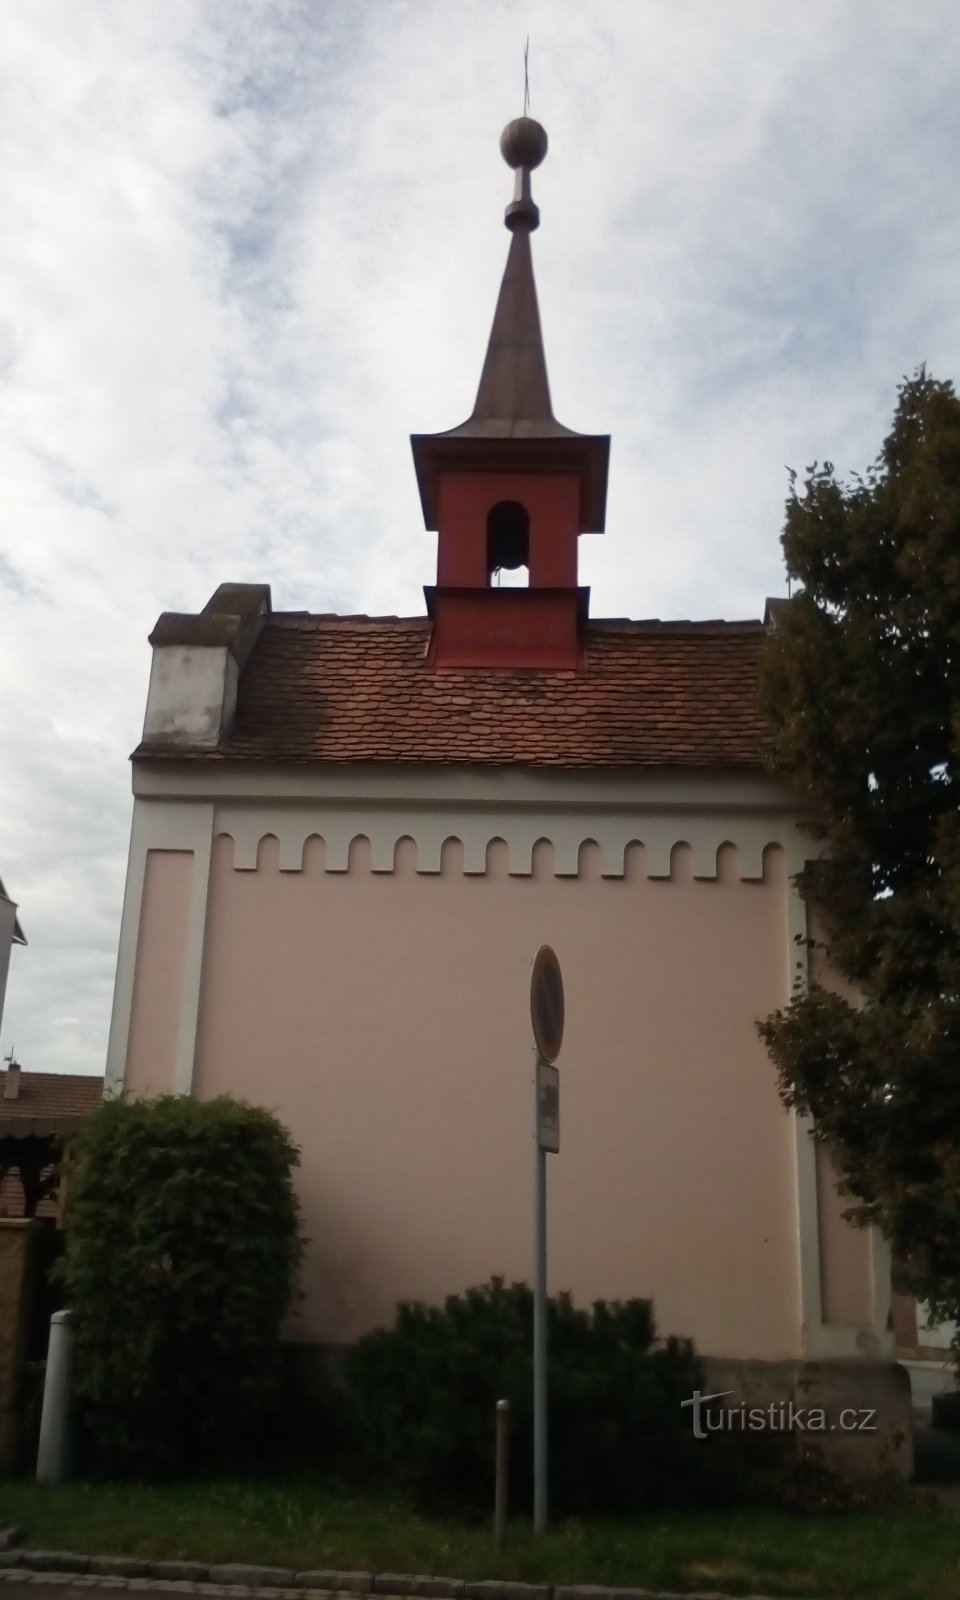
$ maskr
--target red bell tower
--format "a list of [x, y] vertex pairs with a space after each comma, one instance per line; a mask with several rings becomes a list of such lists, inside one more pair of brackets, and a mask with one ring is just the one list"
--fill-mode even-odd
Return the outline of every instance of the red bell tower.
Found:
[[[426, 527], [438, 533], [437, 583], [424, 591], [433, 625], [428, 664], [438, 668], [467, 668], [576, 670], [580, 656], [580, 633], [587, 613], [589, 589], [578, 587], [578, 538], [580, 533], [604, 531], [609, 437], [581, 435], [557, 422], [552, 412], [533, 270], [530, 235], [539, 224], [539, 211], [532, 199], [530, 173], [545, 157], [548, 137], [539, 123], [524, 116], [508, 124], [500, 140], [503, 157], [516, 172], [515, 197], [504, 215], [511, 242], [473, 413], [465, 423], [444, 433], [412, 436], [411, 441]], [[493, 581], [501, 569], [529, 570], [529, 588], [501, 588]]]

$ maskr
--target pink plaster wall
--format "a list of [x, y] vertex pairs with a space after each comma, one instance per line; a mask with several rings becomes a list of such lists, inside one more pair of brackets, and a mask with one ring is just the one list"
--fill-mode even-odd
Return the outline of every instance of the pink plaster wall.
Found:
[[[859, 1326], [873, 1321], [872, 1241], [868, 1231], [852, 1227], [844, 1220], [843, 1213], [852, 1203], [849, 1197], [839, 1195], [837, 1187], [837, 1171], [827, 1151], [817, 1146], [817, 1177], [822, 1309], [824, 1321], [837, 1326]], [[815, 908], [811, 908], [808, 917], [808, 934], [814, 941], [810, 957], [810, 978], [856, 1004], [856, 991], [846, 983], [831, 965], [824, 947], [825, 930]]]
[[504, 845], [490, 846], [487, 876], [461, 876], [458, 843], [447, 844], [441, 875], [415, 875], [412, 841], [400, 842], [394, 874], [369, 874], [367, 842], [354, 842], [350, 873], [324, 874], [322, 840], [307, 841], [303, 872], [279, 872], [276, 840], [262, 841], [258, 871], [233, 871], [231, 839], [214, 843], [194, 1090], [204, 1098], [227, 1090], [276, 1109], [303, 1148], [300, 1188], [310, 1240], [297, 1336], [343, 1341], [389, 1319], [400, 1297], [438, 1298], [497, 1273], [529, 1279], [531, 1266], [531, 1075], [528, 988], [531, 959], [541, 942], [553, 943], [564, 966], [568, 1029], [560, 1062], [562, 1153], [550, 1160], [551, 1287], [570, 1289], [581, 1303], [599, 1296], [653, 1295], [660, 1330], [694, 1336], [704, 1354], [777, 1358], [801, 1353], [792, 1132], [753, 1023], [783, 1001], [786, 982], [785, 894], [780, 852], [768, 852], [767, 882], [739, 882], [734, 851], [724, 847], [718, 881], [692, 881], [686, 847], [675, 849], [673, 881], [646, 880], [633, 846], [624, 880], [599, 878], [596, 846], [583, 846], [579, 879], [553, 878], [549, 845], [538, 846], [532, 877], [507, 877]]
[[861, 1327], [873, 1322], [873, 1290], [870, 1260], [871, 1244], [869, 1234], [848, 1224], [842, 1216], [852, 1201], [838, 1192], [836, 1170], [826, 1149], [817, 1146], [817, 1178], [820, 1238], [822, 1312], [824, 1321], [835, 1326]]
[[185, 953], [194, 859], [192, 852], [149, 850], [146, 857], [125, 1080], [127, 1091], [136, 1094], [171, 1092], [174, 1086], [174, 1065], [181, 1010]]

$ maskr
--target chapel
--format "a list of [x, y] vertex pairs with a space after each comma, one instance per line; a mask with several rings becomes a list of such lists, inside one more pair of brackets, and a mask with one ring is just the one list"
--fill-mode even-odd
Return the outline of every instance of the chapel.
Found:
[[547, 152], [545, 130], [527, 116], [506, 127], [500, 149], [515, 175], [506, 266], [471, 416], [448, 431], [411, 438], [424, 522], [438, 542], [423, 615], [398, 619], [274, 610], [269, 585], [223, 583], [196, 614], [162, 613], [151, 634], [152, 666], [142, 739], [132, 757], [134, 810], [108, 1061], [108, 1092], [237, 1095], [276, 1110], [303, 1151], [299, 1183], [309, 1244], [291, 1338], [336, 1346], [391, 1320], [398, 1300], [434, 1301], [497, 1275], [530, 1280], [532, 1251], [530, 966], [540, 945], [552, 945], [563, 968], [568, 1019], [560, 1061], [561, 1151], [550, 1159], [550, 1286], [578, 1300], [651, 1296], [660, 1332], [692, 1336], [721, 1387], [780, 1400], [801, 1392], [883, 1393], [888, 1414], [903, 1404], [893, 1364], [889, 1258], [879, 1235], [849, 1227], [829, 1162], [803, 1119], [785, 1110], [755, 1025], [807, 978], [807, 911], [794, 882], [812, 846], [803, 803], [768, 772], [756, 683], [767, 621], [638, 621], [593, 616], [578, 564], [580, 538], [604, 533], [610, 439], [571, 431], [554, 417], [533, 270], [533, 173]]

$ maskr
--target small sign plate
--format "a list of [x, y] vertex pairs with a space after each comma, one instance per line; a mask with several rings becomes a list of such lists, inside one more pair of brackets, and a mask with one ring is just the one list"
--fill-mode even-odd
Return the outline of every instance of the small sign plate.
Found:
[[559, 1102], [559, 1070], [553, 1065], [540, 1058], [537, 1069], [537, 1134], [538, 1146], [541, 1150], [551, 1153], [559, 1153], [560, 1145]]
[[559, 962], [552, 948], [545, 945], [540, 948], [534, 961], [531, 979], [530, 1002], [531, 1018], [534, 1035], [541, 1057], [550, 1064], [556, 1061], [562, 1045], [564, 1029], [564, 990]]

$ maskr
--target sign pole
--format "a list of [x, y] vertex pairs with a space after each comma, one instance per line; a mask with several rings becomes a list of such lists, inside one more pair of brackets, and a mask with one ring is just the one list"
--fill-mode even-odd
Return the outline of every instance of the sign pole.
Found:
[[547, 1380], [548, 1309], [547, 1284], [547, 1155], [560, 1150], [559, 1077], [556, 1061], [562, 1045], [565, 1013], [563, 983], [559, 963], [551, 947], [542, 945], [535, 958], [531, 975], [530, 1012], [535, 1042], [533, 1052], [534, 1122], [534, 1206], [533, 1379], [534, 1532], [539, 1535], [546, 1530], [548, 1465]]
[[[547, 1153], [537, 1136], [535, 1140], [534, 1271], [533, 1405], [534, 1417], [534, 1531], [539, 1534], [546, 1530], [547, 1519]], [[533, 1051], [535, 1107], [535, 1129], [539, 1128], [541, 1059], [539, 1047], [535, 1044]]]

